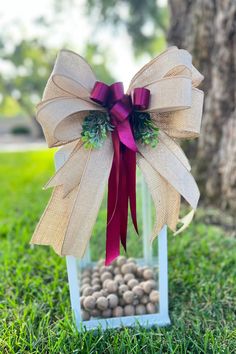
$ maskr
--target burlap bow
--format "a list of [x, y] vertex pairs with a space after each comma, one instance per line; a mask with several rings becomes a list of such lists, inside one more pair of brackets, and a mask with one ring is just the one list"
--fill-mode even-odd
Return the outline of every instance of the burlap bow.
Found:
[[[75, 146], [67, 161], [56, 173], [48, 183], [46, 187], [55, 187], [51, 198], [39, 222], [30, 243], [38, 244], [51, 245], [59, 255], [72, 255], [78, 257], [83, 256], [91, 235], [103, 197], [106, 184], [110, 173], [113, 156], [113, 147], [110, 134], [101, 148], [89, 150], [84, 148], [81, 138], [82, 125], [84, 117], [91, 111], [104, 111], [105, 108], [97, 104], [90, 99], [90, 94], [96, 81], [96, 77], [87, 62], [80, 56], [70, 51], [64, 50], [59, 53], [52, 73], [46, 86], [42, 102], [38, 105], [37, 118], [43, 129], [49, 147], [61, 146], [74, 141]], [[202, 114], [203, 100], [203, 92], [196, 88], [204, 78], [192, 65], [191, 55], [186, 51], [172, 46], [143, 67], [134, 77], [131, 82], [127, 93], [131, 94], [135, 87], [145, 87], [151, 91], [151, 99], [148, 111], [159, 129], [159, 142], [155, 148], [138, 143], [137, 163], [144, 176], [150, 191], [156, 210], [156, 220], [150, 240], [156, 237], [166, 223], [174, 232], [178, 221], [181, 195], [189, 203], [193, 210], [182, 220], [183, 225], [176, 233], [184, 230], [191, 221], [199, 199], [199, 190], [190, 172], [190, 166], [186, 157], [175, 139], [194, 138], [199, 135]]]

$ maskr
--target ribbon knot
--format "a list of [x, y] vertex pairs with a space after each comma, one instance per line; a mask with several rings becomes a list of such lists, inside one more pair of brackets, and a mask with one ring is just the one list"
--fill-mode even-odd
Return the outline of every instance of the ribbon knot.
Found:
[[126, 251], [127, 226], [128, 218], [128, 202], [130, 202], [131, 215], [134, 227], [138, 234], [136, 206], [136, 152], [138, 151], [133, 134], [129, 119], [134, 109], [144, 109], [148, 108], [150, 96], [150, 91], [145, 88], [135, 88], [133, 94], [133, 103], [130, 95], [124, 95], [123, 82], [116, 82], [109, 86], [102, 82], [96, 81], [92, 90], [90, 97], [93, 101], [107, 108], [111, 119], [116, 129], [112, 133], [114, 152], [112, 167], [108, 183], [108, 201], [107, 224], [106, 251], [106, 264], [110, 264], [119, 254], [119, 250], [120, 240]]
[[117, 130], [120, 141], [128, 148], [133, 151], [138, 152], [136, 145], [133, 135], [129, 120], [128, 119], [132, 113], [133, 110], [142, 110], [147, 109], [149, 104], [150, 98], [150, 91], [143, 87], [139, 88], [135, 88], [133, 92], [133, 101], [130, 95], [125, 95], [124, 92], [123, 82], [116, 82], [109, 86], [102, 82], [96, 81], [92, 90], [90, 97], [93, 101], [107, 108], [111, 118]]

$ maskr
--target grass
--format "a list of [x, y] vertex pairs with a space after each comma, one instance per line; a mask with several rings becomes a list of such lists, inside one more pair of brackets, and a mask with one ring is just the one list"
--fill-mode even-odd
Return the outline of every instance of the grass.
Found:
[[[52, 152], [43, 151], [39, 152], [0, 154], [0, 172], [1, 178], [0, 201], [0, 235], [1, 239], [0, 258], [0, 353], [7, 353], [209, 353], [235, 353], [236, 348], [235, 311], [236, 288], [235, 275], [236, 256], [235, 252], [236, 240], [225, 234], [218, 228], [194, 222], [184, 234], [175, 238], [169, 235], [169, 281], [171, 326], [159, 329], [146, 330], [142, 328], [111, 330], [96, 335], [91, 332], [77, 333], [73, 323], [70, 308], [65, 260], [59, 257], [49, 247], [33, 247], [29, 245], [31, 235], [37, 221], [46, 204], [50, 191], [41, 191], [41, 187], [53, 172]], [[103, 234], [105, 213], [102, 209], [93, 239], [95, 243], [100, 239], [97, 234]], [[139, 242], [132, 234], [130, 242]], [[100, 241], [99, 247], [103, 247]]]

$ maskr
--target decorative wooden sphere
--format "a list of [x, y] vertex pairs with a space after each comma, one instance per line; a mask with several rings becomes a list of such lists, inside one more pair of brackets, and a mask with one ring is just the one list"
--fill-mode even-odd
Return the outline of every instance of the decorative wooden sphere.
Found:
[[87, 309], [88, 311], [94, 309], [96, 304], [96, 298], [93, 296], [92, 295], [85, 297], [85, 298], [83, 302], [83, 305], [86, 311]]
[[155, 304], [159, 302], [159, 292], [156, 290], [152, 290], [149, 296], [151, 302]]
[[108, 302], [108, 307], [113, 309], [113, 308], [117, 307], [119, 300], [117, 295], [115, 294], [109, 294], [107, 298]]
[[120, 267], [125, 264], [127, 260], [126, 259], [124, 256], [119, 256], [116, 261], [117, 266]]
[[135, 296], [139, 298], [143, 298], [142, 297], [144, 293], [144, 291], [140, 285], [135, 285], [137, 286], [134, 286], [132, 290]]
[[112, 311], [112, 313], [113, 317], [122, 317], [124, 312], [123, 308], [120, 306], [115, 307]]
[[127, 304], [124, 308], [124, 315], [127, 316], [133, 316], [135, 313], [135, 309], [133, 305], [128, 304], [128, 306]]
[[146, 307], [142, 304], [138, 304], [135, 308], [135, 314], [138, 315], [144, 315], [146, 312]]
[[128, 286], [125, 284], [123, 284], [119, 286], [118, 291], [119, 295], [123, 295], [125, 292], [129, 290]]
[[128, 273], [124, 275], [124, 281], [127, 283], [131, 280], [135, 278], [134, 275], [135, 274], [129, 273]]
[[90, 315], [89, 312], [85, 311], [86, 310], [82, 310], [81, 315], [82, 313], [82, 318], [85, 322], [86, 321], [90, 319]]
[[129, 290], [127, 291], [123, 294], [123, 298], [126, 304], [130, 304], [133, 303], [134, 297], [134, 293], [131, 291]]
[[123, 264], [121, 267], [121, 273], [123, 274], [132, 273], [133, 268], [133, 264], [131, 263], [125, 263], [127, 264]]
[[93, 294], [93, 290], [92, 287], [86, 287], [83, 291], [83, 295], [86, 296], [92, 295]]
[[96, 305], [98, 309], [102, 310], [102, 311], [107, 309], [108, 307], [108, 302], [107, 298], [106, 298], [103, 296], [102, 296], [96, 300]]
[[109, 293], [115, 293], [117, 291], [118, 287], [117, 283], [113, 280], [109, 280], [106, 284], [106, 289], [108, 292]]
[[112, 310], [110, 308], [106, 308], [108, 309], [103, 310], [101, 314], [103, 316], [101, 317], [107, 318], [111, 317], [112, 313]]
[[130, 289], [132, 289], [139, 284], [138, 280], [136, 279], [130, 279], [127, 284]]
[[146, 310], [148, 314], [152, 314], [156, 313], [156, 307], [153, 303], [149, 302], [148, 304], [147, 302], [146, 309]]
[[112, 279], [112, 275], [111, 272], [105, 271], [105, 272], [101, 274], [101, 281], [104, 282], [106, 280], [110, 279], [111, 280]]
[[150, 293], [152, 289], [152, 285], [149, 281], [145, 281], [143, 284], [143, 286], [142, 286], [145, 293], [148, 294]]
[[143, 272], [143, 276], [145, 280], [153, 279], [154, 277], [154, 275], [153, 270], [148, 268], [149, 269], [145, 269]]

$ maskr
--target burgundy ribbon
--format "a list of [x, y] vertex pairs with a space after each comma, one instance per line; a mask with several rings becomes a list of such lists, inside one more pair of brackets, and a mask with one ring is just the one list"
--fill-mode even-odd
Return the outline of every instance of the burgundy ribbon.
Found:
[[137, 149], [129, 119], [134, 109], [139, 110], [147, 109], [149, 104], [150, 92], [147, 88], [134, 88], [133, 97], [124, 94], [123, 83], [117, 82], [109, 86], [102, 82], [97, 81], [94, 86], [91, 93], [90, 98], [97, 103], [107, 108], [115, 129], [112, 133], [112, 137], [114, 150], [114, 154], [113, 161], [108, 183], [108, 202], [106, 240], [106, 259], [105, 264], [108, 265], [120, 254], [120, 241], [126, 251], [127, 226], [128, 222], [128, 204], [130, 204], [130, 208], [133, 225], [138, 234], [136, 206], [136, 155]]

